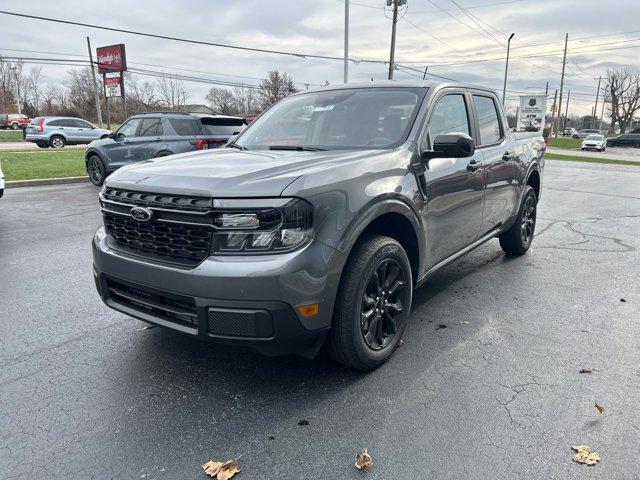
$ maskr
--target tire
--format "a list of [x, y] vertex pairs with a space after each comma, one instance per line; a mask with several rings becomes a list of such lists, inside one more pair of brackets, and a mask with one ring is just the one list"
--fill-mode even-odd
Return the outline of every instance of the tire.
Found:
[[106, 170], [102, 161], [96, 154], [90, 156], [87, 160], [87, 171], [90, 180], [93, 185], [98, 186], [102, 186], [106, 177]]
[[[361, 370], [368, 370], [378, 367], [390, 357], [404, 333], [411, 306], [413, 284], [410, 264], [404, 248], [394, 239], [383, 236], [367, 236], [355, 246], [347, 261], [343, 271], [335, 306], [333, 324], [326, 346], [329, 355], [338, 362], [350, 367]], [[376, 281], [376, 277], [384, 279], [381, 286]]]
[[53, 148], [63, 148], [66, 144], [65, 138], [59, 135], [54, 135], [50, 140], [50, 146]]
[[157, 158], [173, 155], [173, 153], [169, 151], [161, 151], [154, 157]]
[[48, 148], [49, 146], [48, 142], [37, 142], [37, 146], [40, 148]]
[[500, 246], [504, 252], [510, 255], [520, 256], [527, 252], [532, 243], [535, 230], [535, 226], [537, 214], [537, 198], [535, 192], [531, 186], [527, 185], [516, 221], [510, 228], [499, 236]]
[[14, 131], [19, 129], [20, 128], [18, 124], [16, 123], [15, 123], [11, 125], [11, 129], [14, 130]]

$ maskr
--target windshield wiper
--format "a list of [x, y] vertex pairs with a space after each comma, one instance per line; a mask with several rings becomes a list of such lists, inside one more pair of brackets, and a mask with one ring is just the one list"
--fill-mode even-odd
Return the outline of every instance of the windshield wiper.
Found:
[[234, 148], [242, 150], [247, 150], [247, 148], [238, 144], [234, 142], [230, 142], [225, 145], [225, 147], [227, 147]]
[[326, 149], [322, 148], [308, 146], [286, 145], [271, 145], [267, 147], [270, 150], [281, 150], [304, 151], [326, 151]]

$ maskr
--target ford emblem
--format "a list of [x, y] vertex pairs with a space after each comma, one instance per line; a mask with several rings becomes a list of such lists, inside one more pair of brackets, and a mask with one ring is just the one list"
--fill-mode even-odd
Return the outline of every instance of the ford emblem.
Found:
[[133, 219], [139, 222], [146, 222], [151, 219], [153, 214], [152, 211], [146, 208], [137, 206], [130, 209], [130, 214]]

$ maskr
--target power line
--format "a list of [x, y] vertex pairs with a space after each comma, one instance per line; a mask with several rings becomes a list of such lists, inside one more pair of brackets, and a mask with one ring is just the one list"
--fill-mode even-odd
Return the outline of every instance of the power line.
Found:
[[[279, 55], [292, 56], [305, 59], [308, 58], [328, 60], [337, 60], [344, 61], [343, 57], [324, 55], [303, 53], [288, 51], [266, 49], [203, 41], [137, 31], [73, 21], [48, 17], [25, 14], [0, 10], [0, 14], [64, 24], [98, 29], [141, 36], [194, 44], [218, 47], [246, 51]], [[363, 62], [370, 63], [388, 63], [383, 60], [357, 59], [349, 58], [349, 60], [355, 63]]]

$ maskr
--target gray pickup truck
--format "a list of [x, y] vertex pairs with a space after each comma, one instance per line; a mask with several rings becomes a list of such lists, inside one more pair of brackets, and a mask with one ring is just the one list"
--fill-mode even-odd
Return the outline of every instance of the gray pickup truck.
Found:
[[413, 290], [442, 267], [496, 236], [506, 254], [522, 255], [529, 249], [533, 238], [543, 173], [545, 145], [538, 133], [520, 137], [508, 131], [505, 113], [494, 91], [464, 84], [386, 82], [381, 84], [339, 85], [293, 95], [272, 106], [224, 148], [155, 159], [123, 167], [107, 178], [99, 196], [104, 222], [93, 239], [94, 273], [97, 288], [105, 304], [130, 316], [220, 344], [250, 347], [269, 355], [295, 353], [313, 358], [324, 345], [335, 360], [364, 371], [379, 366], [392, 354], [409, 321]]

